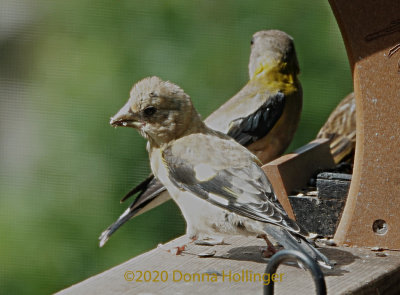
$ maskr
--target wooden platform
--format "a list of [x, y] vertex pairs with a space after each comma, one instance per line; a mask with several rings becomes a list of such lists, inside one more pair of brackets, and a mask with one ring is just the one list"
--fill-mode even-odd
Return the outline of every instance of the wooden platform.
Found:
[[[122, 264], [61, 291], [56, 294], [196, 294], [262, 294], [263, 290], [262, 281], [254, 282], [254, 273], [264, 273], [268, 259], [261, 258], [259, 247], [266, 245], [263, 240], [254, 238], [232, 237], [224, 241], [228, 245], [208, 246], [202, 246], [191, 244], [182, 255], [174, 256], [164, 250], [158, 248], [138, 256]], [[335, 269], [324, 271], [328, 290], [328, 294], [400, 294], [400, 252], [390, 251], [374, 252], [369, 249], [324, 246], [321, 251], [332, 260], [337, 262]], [[275, 294], [313, 294], [315, 290], [309, 273], [294, 266], [288, 265], [283, 265], [278, 268], [278, 274], [284, 274], [276, 278], [275, 289]], [[198, 257], [199, 253], [207, 252], [211, 250], [217, 251], [213, 257], [205, 258]], [[181, 237], [170, 242], [164, 246], [181, 245], [185, 239]], [[136, 282], [140, 275], [139, 270], [143, 273], [141, 277], [142, 282]], [[206, 272], [217, 274], [210, 275], [208, 283]], [[146, 270], [150, 272], [145, 274], [149, 282], [145, 282], [144, 274]], [[160, 282], [151, 282], [157, 278]], [[229, 272], [232, 276], [229, 283]], [[234, 283], [233, 279], [240, 280]], [[156, 278], [157, 272], [161, 274]]]

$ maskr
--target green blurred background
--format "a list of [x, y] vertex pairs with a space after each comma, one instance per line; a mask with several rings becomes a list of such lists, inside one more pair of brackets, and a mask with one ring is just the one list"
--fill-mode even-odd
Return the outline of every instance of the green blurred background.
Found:
[[62, 1], [0, 0], [0, 140], [0, 294], [49, 294], [109, 268], [184, 233], [185, 225], [176, 206], [170, 202], [131, 221], [120, 229], [101, 250], [98, 246], [98, 235], [123, 212], [127, 204], [118, 204], [121, 196], [150, 173], [144, 140], [133, 129], [112, 129], [108, 124], [109, 118], [126, 102], [132, 83], [151, 74], [180, 84], [192, 99], [204, 118], [240, 89], [248, 79], [247, 67], [251, 34], [262, 29], [282, 29], [294, 37], [302, 73], [300, 77], [304, 88], [304, 106], [300, 127], [289, 151], [311, 141], [332, 109], [352, 88], [351, 75], [342, 39], [327, 0], [300, 1], [296, 0], [204, 1], [74, 0]]

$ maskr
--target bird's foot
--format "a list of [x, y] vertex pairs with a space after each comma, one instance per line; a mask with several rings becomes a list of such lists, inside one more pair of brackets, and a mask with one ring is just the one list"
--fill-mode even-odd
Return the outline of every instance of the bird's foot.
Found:
[[262, 257], [266, 258], [270, 258], [271, 257], [276, 253], [279, 251], [277, 250], [272, 246], [273, 247], [269, 246], [266, 246], [268, 247], [260, 247], [260, 249]]
[[174, 255], [181, 255], [184, 250], [185, 250], [187, 246], [186, 244], [179, 246], [175, 246], [169, 247], [162, 244], [158, 244], [157, 248], [161, 249]]
[[188, 245], [189, 244], [194, 242], [198, 239], [197, 238], [196, 236], [192, 236], [188, 237], [186, 235], [186, 237], [183, 241], [179, 241], [183, 244], [179, 245], [169, 245], [167, 246], [160, 243], [161, 244], [158, 244], [157, 248], [159, 248], [174, 255], [181, 255], [186, 249]]
[[270, 257], [279, 251], [275, 247], [268, 238], [267, 235], [261, 235], [257, 237], [263, 238], [266, 241], [267, 245], [267, 247], [260, 247], [260, 251], [261, 251], [263, 257], [268, 258]]

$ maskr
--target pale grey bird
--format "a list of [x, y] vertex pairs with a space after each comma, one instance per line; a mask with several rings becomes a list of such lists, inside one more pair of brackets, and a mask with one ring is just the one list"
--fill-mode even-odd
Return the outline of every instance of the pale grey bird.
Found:
[[[227, 134], [246, 147], [257, 156], [264, 164], [278, 157], [286, 150], [292, 139], [299, 122], [302, 106], [302, 90], [301, 85], [297, 77], [299, 73], [299, 67], [292, 37], [284, 32], [277, 30], [258, 31], [253, 36], [251, 42], [251, 51], [249, 63], [249, 81], [239, 92], [213, 113], [204, 121], [207, 126]], [[100, 246], [104, 245], [112, 234], [122, 225], [133, 217], [141, 214], [167, 201], [170, 197], [164, 186], [152, 175], [150, 176], [124, 196], [121, 202], [138, 193], [137, 197], [118, 219], [103, 232], [100, 237]]]
[[310, 234], [297, 223], [289, 217], [280, 204], [266, 176], [260, 167], [261, 163], [256, 156], [230, 137], [206, 126], [193, 106], [190, 97], [178, 86], [155, 76], [141, 80], [133, 86], [128, 102], [110, 121], [111, 126], [123, 126], [135, 128], [148, 140], [147, 149], [149, 153], [151, 169], [156, 178], [166, 187], [169, 193], [180, 209], [187, 223], [187, 236], [192, 239], [203, 235], [210, 236], [232, 235], [263, 236], [271, 247], [266, 235], [271, 236], [284, 247], [299, 250], [309, 255], [324, 267], [331, 268], [331, 262], [308, 241]]

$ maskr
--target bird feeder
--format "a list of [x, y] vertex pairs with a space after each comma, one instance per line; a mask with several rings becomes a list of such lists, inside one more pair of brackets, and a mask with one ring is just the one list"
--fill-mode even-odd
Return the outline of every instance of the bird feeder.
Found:
[[[354, 169], [350, 188], [341, 218], [334, 237], [335, 242], [341, 245], [345, 244], [354, 246], [377, 247], [388, 249], [400, 249], [400, 173], [400, 4], [399, 0], [356, 0], [352, 1], [340, 0], [329, 0], [342, 34], [346, 48], [353, 77], [356, 106], [357, 133]], [[279, 171], [294, 169], [301, 161], [305, 171], [312, 171], [317, 167], [329, 166], [329, 156], [324, 148], [318, 147], [327, 143], [320, 142], [308, 149], [305, 156], [302, 151], [291, 156], [287, 155], [263, 167], [277, 188], [283, 205], [288, 212], [293, 212], [287, 198], [288, 192], [293, 184], [292, 175]], [[303, 160], [311, 157], [314, 159], [312, 164]]]

